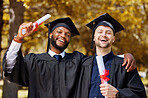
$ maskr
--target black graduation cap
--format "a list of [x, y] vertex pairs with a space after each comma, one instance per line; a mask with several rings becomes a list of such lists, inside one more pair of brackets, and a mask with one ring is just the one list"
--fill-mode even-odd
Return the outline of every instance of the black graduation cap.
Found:
[[97, 27], [101, 25], [108, 26], [113, 30], [114, 34], [117, 32], [122, 31], [120, 30], [124, 30], [124, 27], [116, 20], [107, 13], [104, 14], [98, 17], [92, 21], [85, 25], [88, 27], [93, 30], [92, 39], [91, 48], [93, 48], [93, 45], [94, 33]]
[[65, 17], [67, 18], [60, 18], [46, 24], [44, 25], [48, 27], [48, 39], [47, 52], [48, 52], [50, 44], [50, 35], [49, 37], [50, 33], [52, 33], [54, 29], [61, 26], [65, 27], [71, 31], [71, 35], [72, 37], [78, 35], [80, 35], [77, 29], [72, 21], [69, 17]]

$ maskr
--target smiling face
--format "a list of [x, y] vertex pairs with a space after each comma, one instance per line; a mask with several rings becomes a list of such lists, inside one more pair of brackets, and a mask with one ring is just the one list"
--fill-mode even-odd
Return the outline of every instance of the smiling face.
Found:
[[93, 39], [95, 43], [96, 47], [104, 48], [108, 48], [111, 47], [112, 43], [115, 41], [115, 37], [113, 31], [110, 27], [106, 26], [101, 26], [103, 25], [99, 26], [98, 26], [95, 31], [94, 35], [94, 39]]
[[51, 49], [54, 49], [52, 48], [62, 51], [67, 48], [68, 45], [70, 41], [71, 36], [71, 32], [69, 31], [70, 30], [64, 27], [57, 27], [51, 34], [50, 32], [51, 45]]

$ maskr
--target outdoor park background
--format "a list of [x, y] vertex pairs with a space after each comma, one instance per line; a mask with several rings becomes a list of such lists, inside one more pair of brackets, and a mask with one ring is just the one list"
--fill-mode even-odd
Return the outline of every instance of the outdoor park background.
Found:
[[[138, 71], [140, 72], [141, 78], [147, 90], [148, 84], [148, 27], [148, 0], [0, 0], [0, 56], [1, 60], [0, 65], [2, 65], [2, 60], [5, 53], [13, 38], [17, 33], [20, 24], [24, 22], [33, 22], [48, 13], [51, 14], [52, 17], [45, 22], [46, 23], [61, 17], [70, 17], [76, 25], [81, 35], [71, 39], [71, 43], [66, 51], [71, 52], [75, 50], [80, 51], [87, 55], [94, 55], [95, 50], [90, 49], [91, 37], [91, 30], [84, 25], [92, 20], [102, 14], [108, 13], [121, 23], [125, 28], [125, 30], [117, 34], [115, 43], [113, 45], [112, 49], [115, 54], [131, 53], [136, 60], [137, 66]], [[35, 32], [30, 36], [25, 38], [22, 46], [22, 50], [25, 55], [31, 52], [37, 53], [46, 52], [48, 30], [43, 24], [37, 29], [39, 30]], [[7, 98], [17, 98], [18, 94], [18, 98], [27, 98], [27, 88], [18, 86], [7, 81], [2, 76], [2, 66], [0, 68], [1, 73], [0, 90], [0, 97]]]

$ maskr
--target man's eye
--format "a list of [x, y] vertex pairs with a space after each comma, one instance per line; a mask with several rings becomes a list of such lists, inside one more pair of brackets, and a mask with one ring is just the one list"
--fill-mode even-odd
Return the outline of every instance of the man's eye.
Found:
[[70, 37], [70, 35], [66, 33], [66, 36], [69, 37]]
[[60, 31], [58, 31], [58, 33], [63, 33]]
[[97, 33], [101, 33], [103, 32], [99, 32]]
[[107, 32], [107, 34], [111, 34], [111, 32]]

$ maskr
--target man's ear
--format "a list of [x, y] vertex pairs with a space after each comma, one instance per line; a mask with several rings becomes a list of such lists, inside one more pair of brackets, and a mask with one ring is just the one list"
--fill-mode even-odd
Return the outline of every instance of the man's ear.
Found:
[[115, 41], [115, 35], [113, 38], [113, 44]]
[[54, 33], [50, 33], [50, 40], [51, 38], [53, 34]]
[[94, 35], [93, 41], [95, 41], [95, 37]]

